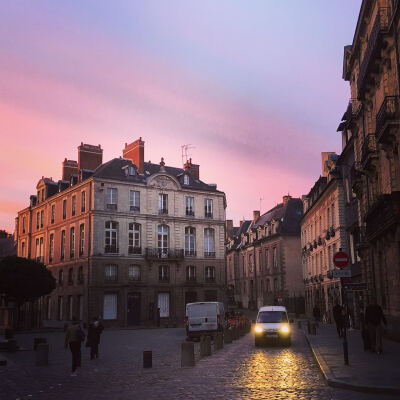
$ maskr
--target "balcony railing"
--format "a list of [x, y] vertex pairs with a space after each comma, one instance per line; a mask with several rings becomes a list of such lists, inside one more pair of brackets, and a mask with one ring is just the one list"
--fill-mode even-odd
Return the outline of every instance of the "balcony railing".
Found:
[[150, 259], [183, 259], [184, 257], [184, 250], [182, 249], [177, 249], [157, 248], [146, 248], [145, 258]]
[[141, 254], [142, 252], [141, 247], [129, 246], [128, 247], [128, 253], [131, 254]]
[[185, 257], [195, 257], [196, 255], [196, 250], [185, 250]]
[[158, 210], [159, 215], [166, 215], [168, 214], [168, 210], [167, 208], [163, 208]]
[[105, 248], [104, 252], [107, 253], [119, 253], [119, 248], [115, 245], [106, 245]]
[[117, 204], [107, 204], [107, 207], [105, 207], [109, 210], [117, 210]]
[[140, 212], [140, 207], [138, 206], [132, 206], [131, 204], [130, 209], [130, 211]]
[[195, 215], [193, 210], [186, 208], [186, 216], [193, 216]]
[[205, 218], [209, 218], [212, 219], [213, 217], [213, 213], [211, 212], [205, 212]]
[[206, 276], [205, 279], [206, 282], [215, 282], [215, 276]]
[[369, 135], [365, 136], [364, 141], [362, 147], [361, 162], [364, 169], [367, 169], [369, 163], [376, 154], [376, 145], [375, 134], [367, 134]]
[[374, 60], [378, 53], [377, 51], [378, 47], [379, 37], [382, 31], [387, 30], [389, 23], [389, 9], [385, 7], [381, 7], [376, 15], [374, 23], [368, 41], [367, 47], [365, 51], [363, 59], [361, 63], [359, 74], [357, 82], [358, 93], [359, 97], [365, 87], [366, 79]]
[[371, 240], [377, 237], [394, 225], [400, 223], [400, 191], [396, 191], [389, 194], [383, 194], [368, 212], [365, 218], [366, 224], [366, 239]]
[[215, 258], [215, 252], [213, 252], [205, 251], [204, 253], [204, 257], [207, 258]]
[[384, 134], [386, 130], [387, 125], [394, 122], [396, 119], [398, 124], [400, 117], [399, 104], [399, 100], [398, 96], [386, 96], [376, 116], [376, 136], [377, 142], [384, 142]]
[[188, 276], [188, 274], [186, 277], [186, 281], [189, 282], [196, 282], [196, 276]]

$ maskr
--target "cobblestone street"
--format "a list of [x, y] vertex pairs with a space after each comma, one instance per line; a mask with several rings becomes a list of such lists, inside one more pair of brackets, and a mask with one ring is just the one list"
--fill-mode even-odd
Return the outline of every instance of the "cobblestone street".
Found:
[[[220, 351], [205, 359], [198, 360], [194, 368], [180, 368], [180, 344], [184, 339], [184, 329], [162, 329], [160, 330], [106, 331], [103, 337], [100, 360], [88, 361], [88, 351], [84, 349], [82, 366], [77, 377], [70, 377], [70, 354], [62, 348], [63, 336], [60, 332], [39, 336], [47, 336], [51, 348], [50, 367], [34, 367], [34, 351], [22, 351], [8, 357], [9, 365], [0, 369], [0, 385], [1, 399], [136, 399], [325, 399], [394, 399], [394, 396], [360, 393], [328, 387], [315, 363], [311, 352], [302, 334], [294, 333], [292, 348], [271, 347], [255, 348], [251, 334], [226, 346]], [[153, 349], [153, 369], [144, 370], [141, 365], [141, 351], [148, 349]], [[34, 334], [18, 336], [19, 343], [29, 349]], [[198, 354], [198, 343], [195, 350]]]

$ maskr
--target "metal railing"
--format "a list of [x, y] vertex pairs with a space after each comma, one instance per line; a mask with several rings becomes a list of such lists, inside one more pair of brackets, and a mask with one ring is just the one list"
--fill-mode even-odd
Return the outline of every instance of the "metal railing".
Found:
[[387, 122], [399, 116], [399, 103], [398, 96], [386, 96], [376, 116], [376, 137], [379, 142], [383, 135], [384, 131], [384, 127]]
[[363, 167], [365, 167], [369, 160], [370, 156], [376, 153], [376, 145], [375, 134], [367, 134], [369, 135], [365, 136], [364, 141], [362, 147], [362, 152], [361, 159]]
[[119, 253], [119, 248], [115, 245], [106, 245], [105, 248], [104, 252], [107, 253]]
[[145, 255], [147, 259], [183, 259], [184, 257], [184, 250], [182, 249], [157, 248], [156, 248], [146, 248], [146, 252]]
[[142, 252], [141, 247], [129, 246], [128, 247], [128, 254], [142, 254]]

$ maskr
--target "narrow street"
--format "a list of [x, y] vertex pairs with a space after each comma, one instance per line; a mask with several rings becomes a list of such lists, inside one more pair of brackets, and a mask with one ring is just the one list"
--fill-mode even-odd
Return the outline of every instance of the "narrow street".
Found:
[[[62, 334], [47, 334], [52, 350], [52, 367], [35, 367], [33, 361], [33, 351], [20, 352], [10, 357], [10, 363], [7, 367], [0, 369], [0, 392], [6, 394], [5, 400], [30, 399], [223, 399], [394, 399], [394, 396], [361, 393], [328, 387], [318, 368], [302, 333], [295, 333], [291, 348], [274, 347], [255, 348], [251, 334], [224, 347], [224, 349], [204, 359], [197, 359], [196, 366], [191, 368], [181, 368], [179, 347], [184, 338], [184, 331], [180, 329], [164, 329], [160, 330], [105, 331], [100, 360], [89, 362], [87, 350], [83, 349], [83, 363], [77, 377], [71, 377], [69, 372], [70, 354], [62, 348]], [[154, 354], [152, 370], [144, 370], [141, 365], [141, 351], [151, 348]], [[30, 344], [33, 334], [19, 337], [20, 342]]]

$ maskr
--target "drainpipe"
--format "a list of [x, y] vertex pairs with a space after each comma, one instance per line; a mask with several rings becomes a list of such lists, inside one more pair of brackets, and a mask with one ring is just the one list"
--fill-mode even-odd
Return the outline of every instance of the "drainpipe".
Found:
[[90, 295], [90, 291], [91, 273], [90, 269], [91, 265], [90, 266], [91, 256], [91, 248], [92, 248], [91, 244], [92, 238], [91, 230], [92, 214], [92, 197], [93, 179], [92, 179], [89, 185], [89, 194], [88, 215], [88, 262], [87, 260], [88, 264], [87, 287], [87, 324], [89, 324], [89, 308], [90, 300], [89, 302]]

